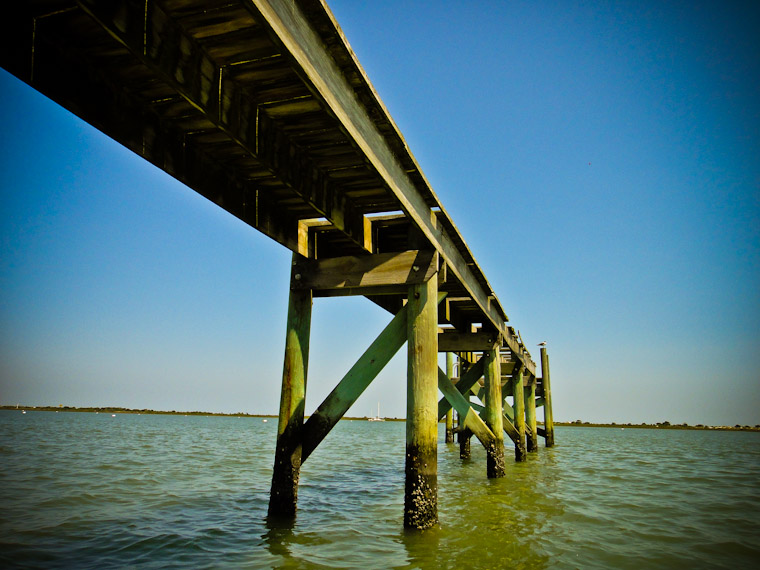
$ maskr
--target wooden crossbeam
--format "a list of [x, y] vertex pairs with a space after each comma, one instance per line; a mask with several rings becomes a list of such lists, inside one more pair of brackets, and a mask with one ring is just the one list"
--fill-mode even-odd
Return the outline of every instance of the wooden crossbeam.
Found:
[[456, 410], [460, 418], [460, 426], [463, 425], [473, 433], [481, 442], [487, 448], [495, 443], [496, 437], [477, 413], [472, 408], [469, 403], [448, 378], [445, 372], [439, 368], [438, 381], [438, 387], [452, 407]]
[[369, 295], [406, 293], [410, 285], [427, 282], [437, 272], [438, 256], [435, 251], [412, 251], [362, 256], [347, 256], [323, 259], [314, 259], [300, 258], [295, 268], [294, 280], [290, 283], [292, 289], [311, 289], [315, 297], [354, 295]]
[[479, 333], [461, 333], [457, 331], [452, 331], [446, 330], [438, 335], [438, 352], [479, 352], [490, 349], [493, 345], [496, 337], [495, 333], [477, 332]]

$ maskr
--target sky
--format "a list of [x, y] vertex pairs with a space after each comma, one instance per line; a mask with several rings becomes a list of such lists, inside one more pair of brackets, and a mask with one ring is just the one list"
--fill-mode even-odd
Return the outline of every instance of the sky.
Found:
[[[329, 4], [363, 67], [532, 354], [539, 361], [537, 343], [546, 340], [550, 357], [554, 417], [556, 421], [701, 423], [711, 425], [760, 424], [760, 43], [760, 5], [755, 2], [426, 2], [331, 0]], [[0, 69], [0, 404], [128, 407], [186, 411], [277, 413], [283, 359], [290, 253], [15, 79]], [[364, 298], [315, 299], [306, 411], [313, 411], [391, 318]], [[347, 414], [404, 416], [406, 362], [403, 348]]]

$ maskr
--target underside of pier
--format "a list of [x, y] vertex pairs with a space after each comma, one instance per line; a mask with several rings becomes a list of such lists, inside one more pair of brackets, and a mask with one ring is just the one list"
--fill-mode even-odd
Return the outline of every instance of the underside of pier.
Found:
[[[504, 474], [503, 433], [515, 442], [517, 460], [530, 450], [534, 450], [537, 433], [553, 444], [547, 358], [542, 348], [543, 378], [537, 378], [536, 366], [448, 213], [437, 198], [324, 2], [317, 0], [78, 0], [32, 0], [19, 3], [3, 18], [0, 63], [8, 71], [247, 224], [292, 250], [293, 260], [283, 387], [270, 515], [295, 513], [299, 469], [303, 462], [387, 362], [406, 342], [408, 351], [406, 526], [424, 529], [437, 521], [435, 469], [437, 423], [452, 407], [458, 413], [460, 442], [473, 433], [488, 449], [488, 476]], [[314, 297], [361, 295], [388, 311], [390, 324], [308, 421], [303, 423], [311, 307]], [[438, 351], [458, 354], [460, 375], [438, 370]], [[535, 404], [545, 408], [545, 429], [535, 428]], [[483, 405], [471, 404], [470, 396], [479, 396]]]

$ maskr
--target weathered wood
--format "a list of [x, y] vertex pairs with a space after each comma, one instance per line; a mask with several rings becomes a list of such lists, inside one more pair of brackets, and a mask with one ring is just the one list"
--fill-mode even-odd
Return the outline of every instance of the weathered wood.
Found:
[[528, 452], [534, 452], [538, 450], [537, 428], [536, 415], [536, 398], [535, 394], [536, 382], [532, 376], [529, 380], [528, 385], [524, 387], [526, 419], [526, 446]]
[[450, 404], [457, 412], [460, 418], [460, 426], [462, 425], [469, 430], [479, 439], [486, 449], [494, 445], [496, 437], [493, 432], [473, 409], [468, 401], [448, 379], [445, 373], [439, 369], [438, 372], [438, 388], [443, 394]]
[[278, 426], [278, 432], [268, 514], [274, 517], [294, 517], [297, 507], [298, 482], [300, 472], [302, 449], [302, 433], [305, 405], [306, 381], [307, 377], [312, 301], [311, 292], [307, 290], [297, 291], [291, 290], [289, 301], [283, 375]]
[[407, 307], [403, 307], [358, 360], [306, 422], [303, 431], [302, 463], [306, 460], [369, 385], [407, 340]]
[[[481, 357], [476, 363], [469, 365], [456, 385], [456, 390], [466, 398], [471, 389], [483, 375], [484, 362]], [[438, 419], [443, 418], [447, 411], [452, 408], [451, 402], [445, 397], [438, 401]], [[460, 422], [461, 424], [461, 415]]]
[[319, 259], [311, 259], [301, 258], [296, 269], [294, 288], [313, 290], [315, 296], [381, 294], [384, 288], [389, 288], [389, 292], [396, 293], [402, 290], [406, 292], [410, 285], [427, 282], [437, 271], [438, 257], [435, 251], [404, 251], [406, 252]]
[[[453, 443], [454, 439], [453, 434], [453, 409], [449, 409], [446, 414], [445, 429], [445, 443]], [[446, 352], [446, 374], [450, 382], [453, 378], [454, 366], [454, 354], [451, 352]], [[440, 341], [440, 334], [439, 339]]]
[[523, 373], [524, 367], [520, 364], [516, 369], [514, 373], [512, 385], [512, 390], [514, 405], [514, 416], [515, 420], [514, 425], [517, 431], [518, 438], [515, 442], [515, 457], [516, 461], [525, 461], [527, 457], [526, 449], [525, 422], [524, 390], [523, 381]]
[[437, 360], [437, 280], [432, 278], [426, 283], [409, 287], [407, 324], [408, 348], [405, 484], [404, 515], [404, 527], [424, 530], [438, 523], [437, 505], [437, 431], [438, 427], [437, 402], [438, 369]]
[[496, 336], [494, 333], [479, 332], [477, 333], [461, 333], [457, 331], [452, 331], [446, 330], [438, 335], [438, 346], [439, 352], [480, 352], [488, 349], [493, 346]]
[[493, 433], [496, 438], [486, 446], [487, 462], [487, 476], [492, 479], [505, 476], [504, 448], [503, 439], [503, 423], [501, 383], [499, 347], [496, 343], [492, 348], [484, 353], [485, 407], [485, 422]]
[[[251, 4], [263, 17], [267, 24], [301, 69], [302, 76], [308, 79], [314, 90], [339, 120], [348, 135], [363, 152], [367, 160], [383, 179], [402, 207], [431, 244], [442, 256], [450, 272], [454, 274], [492, 325], [504, 335], [504, 341], [513, 353], [530, 369], [534, 365], [517, 340], [508, 334], [505, 323], [508, 319], [504, 310], [489, 290], [484, 289], [474, 270], [480, 271], [468, 250], [465, 257], [461, 244], [456, 244], [447, 231], [456, 232], [456, 228], [439, 203], [444, 222], [439, 225], [435, 223], [430, 204], [389, 145], [388, 134], [383, 134], [357, 98], [355, 90], [326, 48], [324, 42], [315, 31], [297, 3], [282, 3], [269, 0], [254, 0]], [[356, 63], [357, 76], [374, 97], [379, 100], [360, 66]], [[434, 195], [426, 183], [424, 189], [435, 200]], [[388, 119], [389, 124], [395, 129], [395, 125]], [[401, 137], [396, 129], [396, 136]]]
[[555, 444], [554, 435], [554, 430], [550, 383], [549, 357], [545, 345], [540, 348], [542, 376], [543, 396], [544, 403], [543, 407], [544, 411], [545, 439], [545, 443], [546, 447], [551, 447]]

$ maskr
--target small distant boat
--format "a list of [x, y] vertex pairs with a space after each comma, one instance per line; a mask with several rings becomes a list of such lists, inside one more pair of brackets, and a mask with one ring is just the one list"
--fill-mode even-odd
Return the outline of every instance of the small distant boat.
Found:
[[22, 414], [26, 414], [27, 413], [26, 410], [22, 410]]
[[262, 421], [263, 423], [267, 423], [268, 421], [267, 419], [263, 419]]
[[372, 417], [368, 418], [368, 421], [385, 421], [385, 419], [379, 416], [379, 403], [378, 401], [377, 411], [377, 415], [374, 417]]

